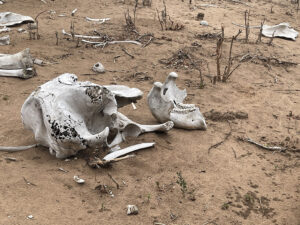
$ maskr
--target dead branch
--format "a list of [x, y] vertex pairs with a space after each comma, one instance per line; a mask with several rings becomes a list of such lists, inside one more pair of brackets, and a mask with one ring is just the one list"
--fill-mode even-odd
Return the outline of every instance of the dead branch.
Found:
[[245, 138], [240, 138], [237, 140], [242, 140], [242, 141], [250, 143], [255, 145], [261, 148], [266, 150], [275, 151], [283, 152], [287, 149], [285, 148], [284, 148], [276, 146], [266, 146], [257, 142], [256, 142], [253, 140], [249, 138], [243, 139]]
[[250, 27], [249, 22], [250, 10], [248, 11], [247, 9], [245, 12], [245, 32], [246, 32], [245, 36], [246, 34], [245, 39], [246, 43], [248, 43], [249, 36], [250, 32]]
[[264, 22], [265, 22], [265, 17], [264, 19], [261, 23], [261, 25], [259, 33], [258, 38], [256, 42], [256, 43], [260, 43], [261, 41], [262, 34]]
[[122, 48], [122, 51], [133, 59], [134, 59], [134, 56], [129, 53], [128, 52], [126, 49]]
[[110, 173], [107, 173], [107, 174], [116, 185], [117, 189], [119, 189], [119, 185], [117, 181], [114, 179]]
[[275, 29], [274, 31], [271, 38], [270, 39], [270, 40], [268, 44], [270, 46], [271, 46], [274, 38], [274, 35], [276, 31]]
[[217, 72], [217, 80], [220, 81], [221, 81], [220, 63], [220, 61], [222, 54], [222, 46], [224, 39], [224, 26], [221, 27], [222, 33], [220, 37], [218, 37], [217, 41], [216, 56]]
[[216, 148], [221, 145], [230, 137], [232, 133], [232, 129], [231, 125], [229, 121], [227, 121], [229, 125], [230, 129], [230, 130], [225, 136], [223, 140], [209, 147], [208, 152], [209, 155], [210, 151], [210, 150]]

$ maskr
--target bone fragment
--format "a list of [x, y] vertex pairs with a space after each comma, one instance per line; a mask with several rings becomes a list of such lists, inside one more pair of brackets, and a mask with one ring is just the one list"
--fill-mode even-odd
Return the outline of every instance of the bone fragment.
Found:
[[[94, 36], [80, 35], [75, 34], [74, 36], [75, 38], [79, 38], [94, 39], [99, 39], [102, 37], [98, 36]], [[72, 34], [68, 33], [63, 29], [62, 32], [64, 35], [72, 37]]]
[[147, 148], [153, 147], [155, 145], [154, 141], [153, 143], [143, 143], [131, 146], [117, 151], [115, 151], [107, 155], [103, 158], [103, 160], [108, 161], [115, 159], [121, 156], [125, 155], [134, 151], [135, 151]]
[[138, 210], [137, 206], [133, 205], [127, 205], [127, 215], [134, 215], [138, 214]]
[[100, 24], [105, 23], [105, 22], [110, 20], [110, 18], [107, 18], [95, 19], [87, 17], [84, 18], [88, 21], [95, 22], [99, 22]]
[[0, 37], [0, 44], [1, 46], [5, 45], [9, 45], [10, 43], [10, 36], [9, 35], [5, 35], [7, 36]]
[[73, 178], [76, 183], [80, 184], [84, 184], [85, 182], [85, 180], [81, 178], [79, 178], [76, 174]]
[[4, 27], [0, 29], [0, 33], [8, 32], [12, 29], [5, 27]]
[[76, 8], [71, 12], [71, 16], [74, 16], [78, 9]]
[[92, 70], [95, 72], [100, 73], [104, 73], [105, 71], [105, 69], [103, 65], [99, 62], [97, 62], [97, 63], [93, 65]]
[[9, 147], [4, 146], [0, 146], [0, 151], [13, 152], [21, 151], [31, 149], [29, 148], [34, 148], [39, 146], [38, 144], [34, 144], [34, 145], [25, 146]]
[[95, 45], [95, 47], [105, 46], [111, 44], [118, 44], [127, 43], [131, 44], [142, 45], [140, 42], [136, 41], [129, 40], [121, 41], [116, 41], [100, 42], [95, 42], [82, 39], [81, 41], [84, 43], [91, 44]]

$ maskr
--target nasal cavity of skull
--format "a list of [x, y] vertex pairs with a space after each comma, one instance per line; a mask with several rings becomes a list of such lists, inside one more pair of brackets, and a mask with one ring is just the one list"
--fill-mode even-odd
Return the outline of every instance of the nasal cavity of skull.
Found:
[[163, 95], [165, 95], [168, 89], [169, 88], [165, 88], [163, 91]]

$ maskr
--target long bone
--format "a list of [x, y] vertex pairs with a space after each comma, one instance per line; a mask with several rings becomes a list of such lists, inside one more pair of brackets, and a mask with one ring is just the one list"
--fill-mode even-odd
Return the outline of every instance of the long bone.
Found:
[[32, 58], [30, 54], [30, 50], [28, 48], [18, 53], [12, 55], [8, 54], [0, 54], [0, 76], [17, 77], [26, 79], [35, 76], [36, 74], [33, 64], [33, 62]]

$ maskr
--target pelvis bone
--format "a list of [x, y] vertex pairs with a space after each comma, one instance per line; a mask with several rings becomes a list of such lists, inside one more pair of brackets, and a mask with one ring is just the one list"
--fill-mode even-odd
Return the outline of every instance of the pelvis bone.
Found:
[[[123, 106], [126, 102], [124, 99], [128, 96], [128, 102], [137, 100], [140, 96], [140, 91], [133, 89], [132, 94], [129, 88], [122, 87], [119, 91], [116, 91], [117, 87], [111, 86], [102, 86], [89, 82], [78, 82], [75, 74], [64, 74], [42, 85], [27, 98], [21, 110], [22, 118], [25, 128], [30, 129], [34, 132], [36, 141], [40, 144], [49, 148], [51, 154], [56, 155], [57, 158], [64, 158], [75, 154], [80, 150], [86, 149], [88, 147], [97, 148], [103, 146], [111, 147], [124, 141], [127, 136], [131, 136], [135, 137], [145, 132], [149, 132], [158, 131], [165, 132], [169, 130], [173, 127], [173, 122], [170, 121], [159, 125], [141, 125], [132, 121], [122, 114], [117, 111], [118, 106]], [[126, 89], [126, 93], [121, 92]], [[121, 104], [119, 105], [118, 98]]]
[[205, 129], [207, 128], [205, 120], [198, 107], [193, 104], [182, 104], [187, 95], [185, 90], [181, 90], [176, 86], [175, 81], [178, 76], [175, 72], [171, 72], [168, 76], [166, 80], [163, 84], [159, 82], [155, 82], [153, 87], [150, 92], [148, 96], [148, 104], [152, 114], [159, 122], [165, 122], [170, 120], [174, 122], [174, 126], [178, 128], [189, 129]]
[[0, 54], [0, 76], [17, 77], [25, 79], [35, 76], [36, 74], [35, 70], [33, 66], [33, 61], [30, 54], [30, 50], [28, 48], [26, 49], [13, 55], [7, 54]]

